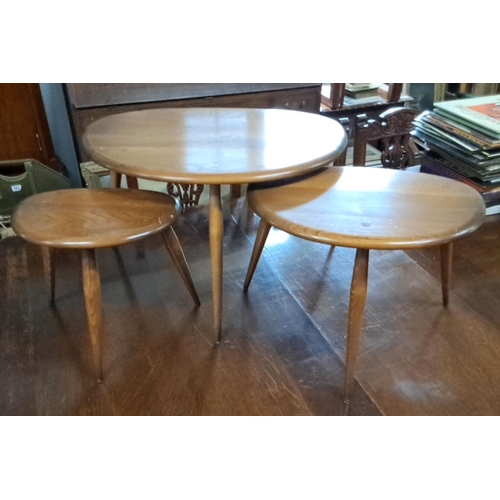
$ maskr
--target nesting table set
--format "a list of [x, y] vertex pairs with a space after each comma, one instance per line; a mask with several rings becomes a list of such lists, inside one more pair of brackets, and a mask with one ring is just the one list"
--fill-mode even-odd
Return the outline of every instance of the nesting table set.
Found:
[[[474, 190], [456, 181], [424, 174], [360, 167], [329, 167], [347, 146], [346, 134], [340, 124], [319, 114], [270, 109], [203, 108], [171, 108], [125, 112], [99, 119], [88, 126], [83, 137], [84, 149], [94, 162], [117, 173], [136, 178], [168, 182], [209, 185], [209, 243], [211, 256], [214, 334], [219, 342], [222, 334], [223, 221], [221, 203], [221, 185], [249, 184], [248, 202], [261, 220], [244, 288], [248, 289], [270, 227], [274, 226], [293, 235], [313, 241], [357, 249], [350, 299], [345, 395], [348, 401], [352, 385], [365, 304], [369, 249], [403, 249], [440, 245], [443, 264], [443, 303], [447, 305], [451, 262], [451, 245], [453, 241], [475, 230], [484, 219], [484, 202]], [[158, 199], [141, 200], [138, 194], [132, 205], [152, 206], [153, 217], [136, 215], [130, 209], [121, 216], [114, 210], [113, 220], [120, 219], [122, 227], [128, 217], [136, 218], [136, 240], [154, 232], [168, 231], [167, 246], [196, 303], [197, 295], [184, 257], [171, 227], [178, 213], [178, 206], [164, 207], [165, 222], [160, 214], [162, 201]], [[33, 235], [22, 203], [14, 219], [21, 236], [44, 247], [51, 243]], [[95, 262], [91, 251], [84, 262], [84, 279], [91, 280]], [[90, 331], [99, 313], [90, 304], [86, 303]], [[122, 234], [113, 244], [120, 244], [135, 238]], [[86, 223], [82, 216], [79, 220], [83, 228]], [[119, 190], [107, 190], [118, 196]], [[59, 242], [60, 247], [72, 245]]]

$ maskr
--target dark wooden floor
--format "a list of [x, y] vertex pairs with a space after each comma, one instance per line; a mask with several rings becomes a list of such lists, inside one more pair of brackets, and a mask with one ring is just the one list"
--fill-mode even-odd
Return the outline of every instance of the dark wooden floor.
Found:
[[105, 381], [99, 386], [93, 378], [81, 283], [79, 253], [70, 251], [59, 251], [55, 308], [48, 305], [39, 249], [12, 237], [0, 242], [0, 278], [3, 283], [0, 329], [0, 415], [477, 415], [500, 415], [500, 219], [492, 216], [478, 232], [456, 244], [451, 305], [447, 310], [441, 307], [438, 251], [372, 252], [366, 316], [354, 395], [349, 409], [342, 402], [348, 300], [354, 250], [316, 245], [273, 230], [248, 294], [241, 292], [258, 218], [248, 218], [241, 202], [231, 213], [226, 206], [224, 253], [224, 343], [214, 348], [207, 212], [196, 208], [181, 218], [176, 227], [203, 304], [196, 308], [157, 236], [146, 241], [142, 257], [134, 245], [98, 252], [102, 283], [104, 326], [103, 348]]

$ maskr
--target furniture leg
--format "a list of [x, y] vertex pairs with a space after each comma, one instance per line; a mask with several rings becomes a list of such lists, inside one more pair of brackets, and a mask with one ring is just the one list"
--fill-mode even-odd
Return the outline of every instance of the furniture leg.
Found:
[[127, 187], [130, 189], [139, 189], [138, 183], [138, 179], [136, 177], [128, 176], [127, 174], [126, 178], [127, 182]]
[[441, 269], [442, 291], [443, 305], [444, 307], [448, 306], [449, 300], [449, 293], [451, 273], [452, 263], [452, 255], [453, 243], [449, 243], [440, 246], [441, 260]]
[[168, 251], [175, 265], [188, 289], [188, 290], [196, 305], [200, 306], [200, 300], [190, 273], [186, 259], [176, 233], [172, 227], [168, 227], [162, 234], [163, 240]]
[[94, 249], [82, 249], [82, 256], [83, 285], [88, 325], [95, 367], [98, 383], [102, 382], [103, 375], [102, 364], [101, 341], [101, 330], [102, 326], [101, 303], [100, 280]]
[[48, 247], [41, 247], [42, 251], [43, 263], [46, 281], [48, 285], [49, 291], [49, 304], [54, 304], [55, 290], [55, 249]]
[[268, 222], [261, 218], [258, 229], [252, 253], [243, 288], [244, 291], [247, 291], [249, 287], [266, 241], [270, 230], [272, 226]]
[[358, 353], [361, 330], [364, 318], [364, 312], [366, 299], [369, 257], [369, 250], [363, 249], [357, 249], [350, 294], [347, 345], [344, 402], [349, 403], [354, 380], [354, 374]]
[[[127, 185], [128, 189], [139, 189], [138, 180], [136, 177], [130, 176], [126, 176]], [[136, 255], [138, 259], [143, 259], [145, 255], [144, 246], [144, 242], [140, 240], [137, 244], [136, 251]]]
[[241, 197], [241, 186], [240, 184], [230, 185], [230, 199], [233, 200]]
[[121, 184], [122, 174], [119, 173], [111, 170], [110, 173], [110, 186], [113, 188], [120, 188]]
[[222, 274], [223, 266], [222, 257], [223, 235], [223, 223], [220, 185], [210, 185], [209, 226], [209, 234], [212, 272], [212, 287], [214, 312], [214, 329], [217, 335], [217, 339], [216, 343], [220, 343], [222, 335], [221, 329], [222, 307]]

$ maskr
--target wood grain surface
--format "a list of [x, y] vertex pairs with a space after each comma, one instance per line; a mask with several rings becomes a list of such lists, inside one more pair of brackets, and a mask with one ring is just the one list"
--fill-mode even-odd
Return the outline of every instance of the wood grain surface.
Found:
[[333, 167], [299, 181], [275, 187], [254, 187], [248, 194], [249, 203], [258, 215], [274, 226], [296, 236], [318, 242], [347, 247], [370, 249], [402, 249], [444, 244], [471, 233], [479, 227], [484, 219], [485, 208], [483, 200], [475, 190], [457, 181], [427, 174], [363, 167]]
[[91, 189], [73, 189], [42, 193], [28, 198], [20, 204], [13, 215], [13, 228], [17, 234], [32, 243], [48, 247], [65, 248], [100, 248], [120, 245], [145, 238], [166, 228], [175, 221], [180, 210], [180, 204], [176, 199], [162, 193], [139, 190], [105, 189], [101, 190]]
[[123, 174], [147, 179], [187, 183], [214, 184], [243, 184], [261, 181], [287, 178], [326, 165], [337, 157], [346, 148], [346, 138], [342, 127], [336, 122], [318, 114], [288, 110], [228, 108], [173, 108], [169, 109], [152, 109], [121, 113], [99, 119], [89, 125], [83, 136], [83, 144], [85, 151], [94, 162]]

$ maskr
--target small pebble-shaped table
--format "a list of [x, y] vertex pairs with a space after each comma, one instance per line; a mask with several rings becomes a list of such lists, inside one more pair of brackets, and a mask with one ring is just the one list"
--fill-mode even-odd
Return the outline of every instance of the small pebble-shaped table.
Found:
[[320, 243], [357, 249], [350, 294], [344, 399], [349, 400], [354, 378], [354, 371], [363, 319], [367, 288], [369, 250], [400, 250], [436, 246], [441, 247], [443, 304], [447, 306], [452, 257], [452, 242], [476, 230], [482, 224], [485, 214], [485, 206], [481, 197], [474, 189], [458, 181], [422, 173], [363, 167], [332, 167], [298, 181], [276, 186], [268, 183], [254, 186], [247, 195], [250, 206], [261, 219], [244, 286], [247, 291], [270, 229], [275, 227], [295, 236]]
[[41, 193], [25, 199], [17, 208], [13, 215], [12, 225], [17, 235], [26, 240], [42, 247], [45, 270], [49, 285], [51, 304], [54, 299], [55, 274], [54, 249], [82, 249], [83, 284], [88, 324], [98, 383], [102, 381], [101, 325], [101, 304], [100, 281], [95, 252], [99, 248], [114, 247], [143, 239], [161, 231], [166, 246], [194, 301], [198, 306], [200, 302], [183, 253], [176, 235], [171, 226], [176, 220], [180, 211], [180, 203], [174, 198], [165, 194], [149, 191], [110, 189], [71, 189]]

